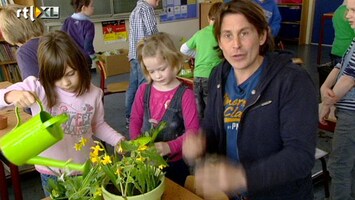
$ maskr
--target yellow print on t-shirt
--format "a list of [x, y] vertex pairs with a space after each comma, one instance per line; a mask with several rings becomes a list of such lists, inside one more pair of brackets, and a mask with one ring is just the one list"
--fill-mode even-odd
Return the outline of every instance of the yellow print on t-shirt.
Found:
[[244, 99], [237, 99], [233, 100], [227, 95], [229, 94], [225, 94], [224, 101], [224, 108], [225, 106], [224, 115], [224, 122], [226, 123], [230, 123], [237, 122], [239, 123], [243, 112], [246, 104], [246, 100]]

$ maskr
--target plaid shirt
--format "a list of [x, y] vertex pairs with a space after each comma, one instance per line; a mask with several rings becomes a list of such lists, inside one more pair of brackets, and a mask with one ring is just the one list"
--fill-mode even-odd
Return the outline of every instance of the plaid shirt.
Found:
[[129, 60], [136, 59], [137, 59], [137, 54], [136, 52], [137, 48], [137, 44], [142, 38], [158, 33], [156, 17], [155, 18], [154, 8], [144, 0], [138, 0], [136, 6], [132, 12], [130, 16], [129, 23], [130, 23], [129, 42], [129, 55], [128, 53]]

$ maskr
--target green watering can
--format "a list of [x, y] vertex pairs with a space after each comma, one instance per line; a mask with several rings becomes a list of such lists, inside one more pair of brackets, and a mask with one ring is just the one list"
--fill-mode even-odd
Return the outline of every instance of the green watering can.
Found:
[[40, 113], [33, 117], [25, 123], [21, 123], [18, 107], [15, 108], [15, 111], [17, 120], [17, 124], [13, 130], [1, 138], [0, 139], [0, 148], [4, 156], [12, 163], [19, 166], [26, 164], [31, 164], [54, 167], [61, 168], [67, 168], [71, 170], [84, 171], [88, 168], [89, 163], [82, 164], [78, 164], [42, 157], [36, 155], [38, 155], [65, 137], [60, 125], [68, 120], [68, 114], [63, 114], [52, 117], [49, 113], [44, 111], [41, 102], [36, 101], [40, 108]]

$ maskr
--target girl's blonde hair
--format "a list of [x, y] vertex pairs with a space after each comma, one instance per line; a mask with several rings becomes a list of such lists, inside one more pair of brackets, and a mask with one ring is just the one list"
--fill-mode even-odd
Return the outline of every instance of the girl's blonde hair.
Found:
[[138, 60], [141, 66], [142, 71], [145, 76], [148, 83], [153, 82], [147, 70], [145, 64], [144, 66], [143, 58], [161, 56], [176, 73], [177, 74], [179, 73], [182, 67], [184, 60], [183, 55], [178, 51], [173, 42], [167, 34], [162, 32], [157, 34], [144, 38], [139, 42], [137, 46], [137, 50]]
[[88, 66], [86, 59], [82, 52], [71, 37], [66, 33], [62, 31], [58, 31], [51, 32], [45, 35], [40, 39], [40, 43], [38, 49], [38, 58], [40, 71], [39, 74], [39, 79], [44, 88], [48, 102], [48, 106], [49, 108], [53, 107], [56, 103], [57, 95], [55, 91], [55, 82], [61, 79], [65, 74], [66, 68], [70, 67], [75, 70], [78, 74], [80, 86], [77, 89], [77, 97], [83, 94], [90, 88], [91, 80], [91, 74], [87, 66]]
[[36, 18], [34, 22], [29, 19], [25, 19], [23, 16], [17, 17], [17, 10], [25, 8], [25, 6], [15, 5], [9, 5], [0, 9], [0, 30], [3, 35], [4, 39], [9, 43], [14, 45], [17, 44], [23, 44], [32, 38], [42, 36], [44, 33], [44, 25], [40, 18]]

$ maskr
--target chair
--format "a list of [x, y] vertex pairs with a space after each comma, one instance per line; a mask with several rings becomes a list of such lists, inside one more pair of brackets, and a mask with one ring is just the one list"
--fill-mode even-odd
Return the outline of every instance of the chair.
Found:
[[322, 177], [322, 180], [324, 188], [325, 197], [328, 198], [329, 198], [330, 194], [329, 189], [329, 185], [328, 183], [330, 179], [329, 171], [327, 169], [327, 164], [325, 158], [328, 154], [329, 153], [318, 148], [316, 148], [315, 157], [316, 160], [320, 160], [322, 165], [322, 170], [319, 171], [313, 174], [312, 175], [312, 179], [313, 183], [317, 182], [317, 178], [318, 179]]
[[98, 61], [97, 64], [97, 69], [99, 70], [100, 74], [100, 87], [102, 90], [104, 94], [103, 98], [102, 99], [104, 102], [104, 96], [107, 95], [118, 93], [123, 93], [127, 91], [129, 86], [129, 82], [126, 81], [122, 82], [108, 83], [107, 85], [106, 82], [107, 77], [106, 68], [105, 69], [104, 64], [102, 61]]
[[[315, 158], [316, 160], [320, 160], [322, 165], [322, 170], [319, 171], [313, 174], [312, 173], [312, 177], [313, 183], [318, 182], [316, 181], [320, 178], [324, 179], [322, 180], [324, 187], [324, 191], [326, 199], [327, 198], [329, 198], [330, 194], [329, 189], [329, 185], [328, 183], [330, 179], [329, 171], [327, 169], [327, 164], [325, 158], [329, 153], [320, 149], [316, 148]], [[336, 123], [336, 118], [334, 113], [335, 109], [334, 105], [331, 109], [329, 116], [327, 120], [327, 125], [324, 125], [320, 123], [318, 124], [318, 128], [321, 130], [329, 131], [330, 132], [334, 132]], [[322, 104], [319, 104], [319, 110], [321, 105]]]

